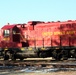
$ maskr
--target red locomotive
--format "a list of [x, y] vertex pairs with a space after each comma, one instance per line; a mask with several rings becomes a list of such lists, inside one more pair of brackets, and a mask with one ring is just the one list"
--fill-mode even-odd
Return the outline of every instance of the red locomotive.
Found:
[[61, 21], [55, 22], [47, 22], [47, 23], [39, 21], [30, 21], [26, 24], [17, 24], [9, 25], [11, 24], [6, 25], [1, 28], [0, 37], [0, 55], [3, 56], [4, 59], [7, 60], [11, 58], [13, 60], [17, 59], [18, 57], [21, 60], [25, 59], [23, 58], [34, 57], [39, 57], [43, 58], [48, 57], [52, 57], [56, 59], [57, 60], [72, 58], [76, 58], [76, 20], [74, 21], [68, 20], [70, 21], [59, 22]]

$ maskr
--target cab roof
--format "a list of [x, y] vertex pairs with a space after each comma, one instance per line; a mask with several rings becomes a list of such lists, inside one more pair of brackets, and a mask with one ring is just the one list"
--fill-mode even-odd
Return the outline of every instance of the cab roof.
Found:
[[15, 25], [6, 25], [1, 28], [2, 29], [12, 29], [17, 26]]

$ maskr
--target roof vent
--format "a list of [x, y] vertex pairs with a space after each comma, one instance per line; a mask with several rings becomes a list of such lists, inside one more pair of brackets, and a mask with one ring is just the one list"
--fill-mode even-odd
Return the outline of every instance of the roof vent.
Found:
[[56, 22], [61, 22], [59, 20]]
[[28, 24], [33, 25], [35, 25], [39, 23], [44, 23], [46, 22], [38, 21], [29, 21]]
[[68, 20], [68, 22], [72, 22], [72, 20]]

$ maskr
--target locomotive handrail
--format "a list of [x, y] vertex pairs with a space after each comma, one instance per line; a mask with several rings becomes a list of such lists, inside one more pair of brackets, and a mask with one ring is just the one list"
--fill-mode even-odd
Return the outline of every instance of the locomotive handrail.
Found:
[[22, 41], [26, 41], [28, 39], [24, 38], [24, 37], [21, 33], [20, 35], [22, 39]]

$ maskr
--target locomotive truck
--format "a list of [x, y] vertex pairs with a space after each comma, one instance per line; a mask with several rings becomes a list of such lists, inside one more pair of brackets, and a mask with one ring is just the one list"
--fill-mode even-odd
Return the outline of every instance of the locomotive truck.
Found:
[[18, 59], [23, 60], [25, 58], [29, 58], [27, 57], [33, 58], [31, 57], [35, 58], [38, 57], [42, 58], [51, 57], [55, 59], [56, 60], [62, 60], [66, 59], [67, 60], [69, 58], [76, 58], [76, 20], [69, 20], [67, 21], [62, 21], [64, 22], [59, 21], [55, 22], [54, 21], [50, 22], [36, 21], [29, 21], [26, 25], [25, 23], [23, 24], [12, 24], [12, 25], [8, 23], [8, 24], [3, 26], [0, 31], [0, 56], [4, 58], [4, 60], [10, 60], [8, 59], [15, 60], [18, 58]]

